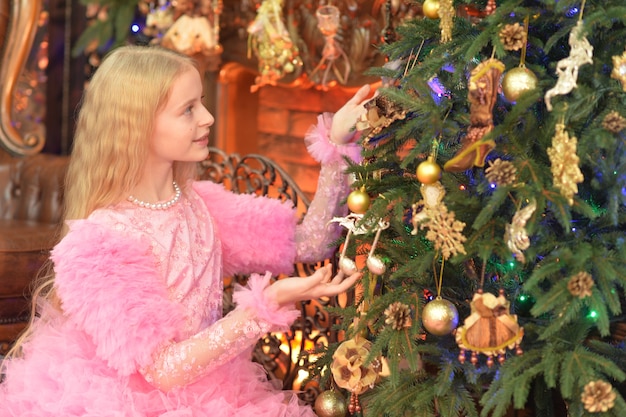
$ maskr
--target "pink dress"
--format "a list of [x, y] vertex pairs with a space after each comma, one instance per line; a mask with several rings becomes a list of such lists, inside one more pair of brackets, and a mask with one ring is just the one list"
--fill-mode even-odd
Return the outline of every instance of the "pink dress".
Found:
[[[339, 154], [330, 148], [316, 153], [315, 146], [325, 148], [316, 138], [325, 136], [322, 127], [308, 136], [310, 151], [323, 162], [318, 191], [304, 223], [298, 226], [293, 207], [275, 200], [247, 195], [235, 195], [212, 183], [196, 182], [176, 205], [164, 211], [138, 207], [127, 202], [93, 212], [89, 218], [69, 222], [70, 231], [52, 251], [57, 295], [62, 303], [63, 314], [45, 303], [39, 306], [40, 318], [35, 322], [33, 336], [24, 344], [22, 357], [4, 362], [5, 381], [0, 386], [0, 416], [39, 417], [131, 417], [234, 417], [260, 417], [315, 416], [310, 407], [300, 404], [295, 393], [279, 390], [270, 383], [262, 367], [250, 361], [250, 351], [260, 337], [269, 331], [286, 330], [299, 314], [296, 309], [274, 305], [263, 297], [263, 290], [273, 274], [291, 273], [295, 259], [328, 255], [323, 243], [337, 237], [336, 231], [313, 231], [315, 225], [325, 224], [330, 216], [342, 214], [341, 201], [346, 191]], [[237, 307], [222, 318], [222, 277], [234, 273], [252, 273], [248, 286], [237, 288], [234, 297]], [[323, 250], [312, 253], [312, 243]]]

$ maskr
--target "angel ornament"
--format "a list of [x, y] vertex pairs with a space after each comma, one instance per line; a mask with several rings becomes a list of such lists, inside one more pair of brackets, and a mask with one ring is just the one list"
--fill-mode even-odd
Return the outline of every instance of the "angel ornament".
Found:
[[346, 256], [347, 249], [351, 235], [358, 235], [365, 234], [369, 232], [375, 232], [375, 237], [370, 249], [366, 262], [366, 266], [373, 275], [382, 275], [386, 270], [386, 266], [383, 260], [374, 254], [378, 241], [383, 230], [389, 228], [389, 222], [385, 221], [381, 219], [370, 224], [359, 224], [363, 218], [363, 214], [350, 213], [345, 217], [335, 217], [329, 222], [336, 222], [347, 229], [346, 239], [343, 245], [342, 251], [339, 257], [339, 269], [347, 275], [351, 275], [357, 272], [358, 268], [355, 261]]
[[525, 228], [527, 222], [536, 210], [536, 201], [533, 199], [529, 204], [515, 213], [511, 223], [506, 225], [506, 229], [504, 238], [508, 247], [519, 262], [524, 263], [526, 261], [524, 253], [522, 251], [526, 249], [530, 246], [530, 240]]
[[557, 63], [556, 71], [558, 78], [556, 85], [551, 89], [546, 92], [544, 99], [548, 110], [552, 112], [551, 98], [557, 95], [563, 95], [567, 94], [577, 87], [577, 80], [579, 67], [585, 64], [591, 64], [593, 61], [593, 48], [585, 36], [581, 36], [583, 29], [583, 24], [580, 19], [569, 35], [569, 45], [571, 46], [570, 55]]

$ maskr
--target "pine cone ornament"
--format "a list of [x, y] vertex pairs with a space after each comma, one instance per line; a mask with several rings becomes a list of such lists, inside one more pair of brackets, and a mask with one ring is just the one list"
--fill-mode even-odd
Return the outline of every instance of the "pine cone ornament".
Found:
[[405, 328], [411, 327], [412, 323], [411, 317], [410, 310], [409, 306], [400, 302], [394, 302], [385, 309], [384, 313], [386, 318], [385, 321], [386, 324], [391, 325], [394, 330], [401, 330]]
[[617, 111], [613, 111], [606, 115], [602, 123], [603, 128], [608, 131], [612, 133], [618, 133], [626, 128], [626, 119], [620, 115]]
[[599, 380], [597, 381], [592, 381], [585, 385], [584, 391], [581, 395], [581, 400], [583, 403], [585, 410], [594, 413], [605, 412], [614, 407], [614, 404], [616, 396], [615, 392], [613, 392], [612, 385], [604, 381]]
[[489, 182], [498, 186], [506, 186], [514, 184], [517, 180], [517, 170], [513, 163], [499, 158], [493, 161], [489, 161], [489, 167], [485, 171], [486, 178]]
[[517, 51], [523, 48], [525, 38], [525, 34], [524, 27], [517, 23], [514, 24], [508, 24], [504, 26], [499, 33], [499, 37], [503, 45], [505, 50], [512, 51]]
[[592, 295], [591, 288], [595, 285], [592, 276], [587, 272], [582, 271], [571, 277], [567, 285], [568, 289], [572, 295], [581, 299]]

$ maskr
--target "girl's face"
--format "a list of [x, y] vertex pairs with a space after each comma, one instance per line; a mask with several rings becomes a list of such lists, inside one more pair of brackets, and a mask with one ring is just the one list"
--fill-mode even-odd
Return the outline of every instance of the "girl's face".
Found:
[[192, 69], [182, 73], [172, 84], [170, 96], [164, 107], [158, 112], [155, 118], [155, 125], [150, 144], [149, 163], [152, 167], [160, 165], [171, 165], [174, 161], [189, 162], [203, 161], [208, 155], [208, 140], [209, 128], [214, 124], [214, 118], [204, 106], [202, 102], [202, 93], [203, 85], [199, 74], [196, 70]]

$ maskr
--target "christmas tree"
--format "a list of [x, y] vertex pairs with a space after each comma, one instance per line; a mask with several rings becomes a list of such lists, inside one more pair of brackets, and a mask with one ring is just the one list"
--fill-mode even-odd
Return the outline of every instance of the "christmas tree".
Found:
[[349, 166], [356, 179], [347, 203], [352, 214], [338, 220], [346, 229], [338, 262], [340, 269], [361, 269], [365, 272], [353, 305], [331, 312], [340, 317], [345, 339], [329, 346], [316, 364], [323, 391], [315, 405], [321, 417], [349, 414], [369, 416], [507, 416], [518, 408], [533, 416], [626, 416], [623, 382], [626, 378], [626, 352], [623, 340], [626, 275], [626, 50], [626, 7], [623, 0], [501, 0], [478, 1], [424, 0], [423, 15], [404, 21], [380, 48], [388, 58], [386, 65], [368, 70], [384, 81], [357, 128], [362, 131], [363, 161]]

